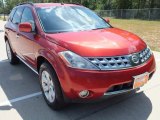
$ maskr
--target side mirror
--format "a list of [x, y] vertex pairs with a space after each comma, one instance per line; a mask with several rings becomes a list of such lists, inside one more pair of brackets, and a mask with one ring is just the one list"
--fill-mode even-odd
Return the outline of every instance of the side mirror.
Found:
[[32, 27], [31, 23], [27, 22], [23, 22], [25, 23], [20, 23], [18, 27], [20, 32], [28, 32], [26, 33], [32, 32]]
[[108, 18], [103, 19], [108, 23], [110, 23], [110, 19]]

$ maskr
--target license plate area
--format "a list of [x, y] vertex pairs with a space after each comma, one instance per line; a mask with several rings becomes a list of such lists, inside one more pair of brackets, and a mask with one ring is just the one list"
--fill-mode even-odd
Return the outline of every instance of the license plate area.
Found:
[[148, 82], [149, 78], [149, 73], [148, 72], [135, 76], [133, 76], [134, 80], [133, 89], [135, 89], [141, 87]]

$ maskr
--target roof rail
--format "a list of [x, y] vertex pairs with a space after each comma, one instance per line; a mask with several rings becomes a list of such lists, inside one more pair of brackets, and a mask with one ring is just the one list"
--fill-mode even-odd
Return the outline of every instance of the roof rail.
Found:
[[17, 6], [27, 4], [29, 4], [33, 6], [34, 4], [31, 2], [23, 2], [16, 5]]
[[61, 2], [62, 6], [64, 4], [70, 4], [81, 5], [81, 6], [83, 5], [77, 2], [68, 2], [64, 3], [66, 2]]

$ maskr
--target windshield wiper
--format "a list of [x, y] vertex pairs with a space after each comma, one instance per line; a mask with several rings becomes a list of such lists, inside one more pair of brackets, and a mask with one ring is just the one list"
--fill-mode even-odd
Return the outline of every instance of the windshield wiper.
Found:
[[45, 33], [52, 34], [59, 33], [70, 32], [68, 31], [57, 31], [55, 32], [47, 32]]
[[93, 30], [104, 29], [108, 27], [104, 27], [102, 28], [95, 28], [90, 30]]

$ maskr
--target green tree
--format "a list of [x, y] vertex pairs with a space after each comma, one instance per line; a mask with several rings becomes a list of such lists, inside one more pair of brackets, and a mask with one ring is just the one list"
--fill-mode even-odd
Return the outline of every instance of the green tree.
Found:
[[3, 12], [3, 2], [4, 1], [0, 0], [0, 14], [4, 13]]
[[113, 0], [112, 2], [113, 6], [112, 7], [116, 9], [128, 9], [132, 8], [132, 0]]
[[[79, 3], [94, 10], [97, 9], [101, 10], [112, 9], [134, 9], [151, 8], [160, 8], [160, 0], [5, 0], [5, 13], [7, 13], [8, 14], [13, 7], [19, 3], [25, 2], [29, 1], [27, 2], [33, 2], [37, 3], [38, 1], [38, 3], [43, 2], [56, 2], [73, 3]], [[0, 13], [3, 13], [3, 7], [2, 0], [0, 0]]]

